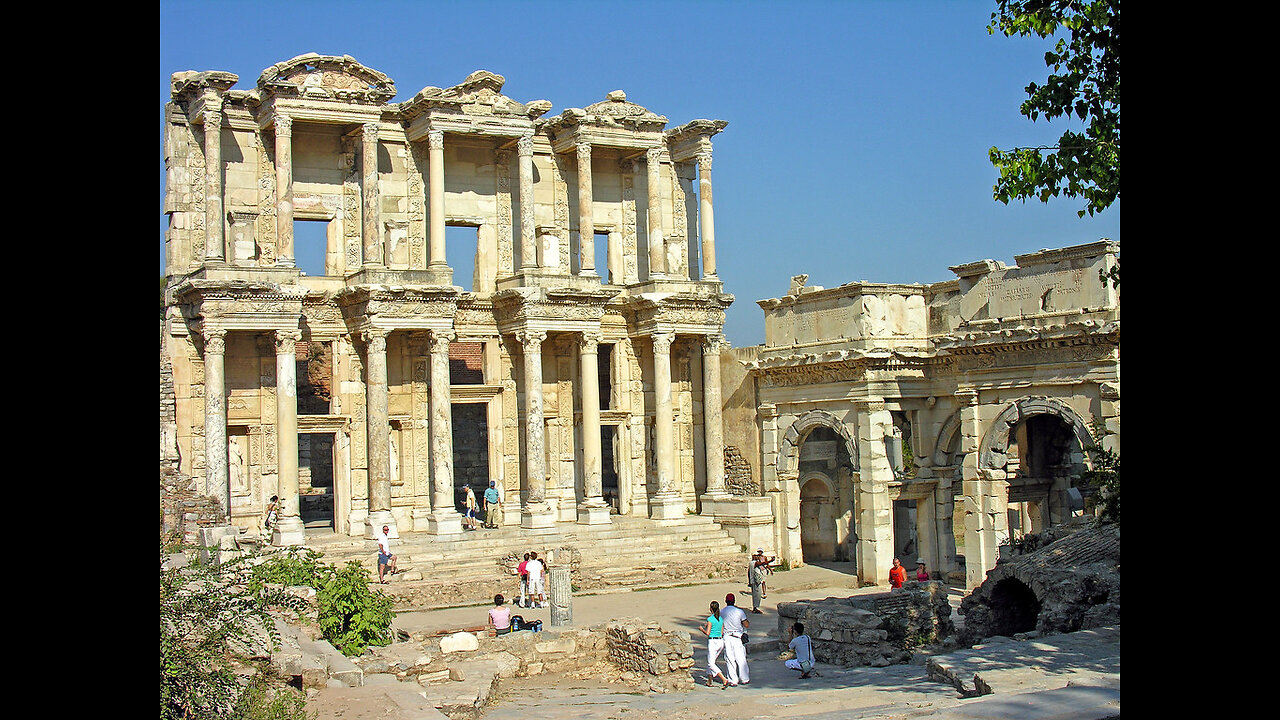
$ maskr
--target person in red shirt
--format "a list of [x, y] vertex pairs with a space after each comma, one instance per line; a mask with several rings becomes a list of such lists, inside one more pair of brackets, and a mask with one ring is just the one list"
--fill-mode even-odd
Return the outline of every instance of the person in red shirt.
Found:
[[902, 567], [900, 559], [895, 557], [893, 560], [893, 566], [889, 573], [889, 577], [891, 588], [896, 589], [901, 588], [905, 582], [906, 578], [905, 568]]

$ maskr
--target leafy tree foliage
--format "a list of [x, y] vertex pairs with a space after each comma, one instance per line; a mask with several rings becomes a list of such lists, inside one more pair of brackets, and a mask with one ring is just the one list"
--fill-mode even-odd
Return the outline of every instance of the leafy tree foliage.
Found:
[[390, 626], [393, 619], [392, 600], [380, 591], [370, 590], [368, 573], [357, 561], [350, 561], [342, 568], [337, 570], [318, 592], [320, 626], [325, 638], [340, 651], [349, 656], [360, 655], [367, 647], [388, 645], [391, 641]]
[[988, 154], [1001, 174], [993, 190], [995, 199], [1007, 204], [1012, 199], [1037, 198], [1043, 202], [1060, 195], [1086, 199], [1086, 206], [1077, 213], [1081, 217], [1104, 210], [1120, 197], [1120, 87], [1119, 0], [998, 0], [998, 9], [991, 17], [990, 33], [1048, 38], [1065, 31], [1070, 37], [1060, 37], [1052, 50], [1044, 55], [1051, 73], [1044, 84], [1032, 83], [1025, 88], [1029, 98], [1020, 105], [1021, 114], [1033, 120], [1075, 116], [1088, 124], [1084, 132], [1065, 131], [1055, 146], [1016, 148], [1007, 151], [992, 147]]
[[1120, 454], [1097, 445], [1091, 445], [1085, 448], [1089, 453], [1093, 461], [1093, 468], [1082, 473], [1080, 479], [1099, 490], [1099, 519], [1105, 522], [1120, 522]]

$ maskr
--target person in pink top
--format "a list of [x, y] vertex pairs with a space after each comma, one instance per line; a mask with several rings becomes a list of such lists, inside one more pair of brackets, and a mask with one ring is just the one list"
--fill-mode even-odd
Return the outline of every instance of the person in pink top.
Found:
[[926, 563], [922, 560], [918, 560], [918, 566], [916, 576], [917, 581], [922, 582], [927, 582], [930, 578], [929, 573], [926, 567]]
[[501, 594], [497, 594], [494, 598], [495, 607], [489, 610], [488, 617], [488, 623], [489, 627], [494, 629], [496, 635], [501, 635], [509, 633], [511, 629], [511, 613], [510, 608], [505, 607], [505, 599]]

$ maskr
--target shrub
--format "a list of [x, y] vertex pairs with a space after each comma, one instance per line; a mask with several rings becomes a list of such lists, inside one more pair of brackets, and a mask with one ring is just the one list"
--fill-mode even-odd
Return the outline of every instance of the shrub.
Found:
[[249, 591], [256, 593], [269, 583], [290, 586], [310, 586], [318, 591], [326, 585], [336, 572], [334, 566], [319, 562], [323, 554], [309, 548], [291, 548], [272, 556], [252, 569], [248, 587]]
[[391, 599], [380, 591], [370, 589], [367, 571], [356, 561], [351, 561], [336, 571], [323, 587], [318, 589], [319, 623], [325, 638], [336, 648], [348, 656], [360, 655], [368, 646], [382, 646], [390, 643], [391, 637], [389, 629], [394, 616]]

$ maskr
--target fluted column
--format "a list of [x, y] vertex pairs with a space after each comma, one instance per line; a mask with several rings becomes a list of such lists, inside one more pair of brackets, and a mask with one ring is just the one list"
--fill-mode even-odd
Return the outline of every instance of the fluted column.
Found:
[[597, 274], [594, 267], [594, 226], [592, 214], [593, 203], [591, 157], [591, 144], [587, 142], [580, 142], [576, 144], [577, 160], [579, 215], [580, 274], [590, 276]]
[[658, 492], [650, 501], [650, 516], [654, 519], [678, 519], [684, 516], [684, 505], [676, 487], [674, 443], [673, 402], [672, 391], [670, 349], [675, 337], [672, 333], [658, 333], [653, 335], [656, 459], [657, 466]]
[[520, 235], [521, 269], [537, 267], [537, 252], [535, 244], [535, 204], [533, 192], [533, 135], [520, 136], [517, 142], [518, 159], [520, 217]]
[[305, 544], [305, 530], [300, 516], [299, 477], [298, 459], [299, 455], [296, 379], [296, 344], [302, 338], [299, 330], [278, 330], [275, 334], [277, 394], [277, 492], [280, 502], [277, 521], [273, 529], [271, 543], [276, 546]]
[[379, 127], [377, 122], [369, 122], [362, 125], [361, 145], [362, 153], [362, 193], [363, 201], [362, 216], [363, 266], [373, 268], [381, 268], [385, 266], [380, 229], [381, 221], [381, 206], [379, 194], [378, 163], [378, 149]]
[[699, 221], [703, 268], [702, 279], [717, 279], [715, 249], [711, 170], [712, 166], [712, 158], [710, 152], [697, 154], [697, 162], [699, 170]]
[[204, 331], [205, 439], [205, 494], [217, 498], [220, 503], [223, 516], [229, 520], [229, 491], [224, 362], [226, 329], [210, 328]]
[[599, 333], [584, 332], [580, 344], [580, 375], [582, 406], [583, 482], [584, 496], [578, 507], [576, 520], [580, 524], [606, 524], [611, 523], [608, 506], [602, 498], [602, 469], [598, 353], [598, 347], [601, 337]]
[[724, 344], [723, 335], [707, 335], [702, 342], [703, 388], [703, 409], [706, 465], [706, 495], [714, 499], [729, 497], [725, 486], [724, 467], [723, 432], [720, 361], [720, 353]]
[[433, 330], [431, 334], [430, 353], [430, 444], [432, 460], [432, 511], [428, 524], [428, 531], [433, 535], [462, 533], [461, 515], [456, 511], [453, 499], [454, 481], [449, 353], [450, 342], [457, 336], [451, 331]]
[[205, 185], [206, 194], [205, 211], [205, 261], [222, 262], [226, 260], [222, 192], [222, 160], [220, 143], [222, 115], [221, 111], [216, 107], [206, 109], [203, 114], [204, 127]]
[[551, 527], [555, 521], [549, 505], [546, 501], [546, 460], [545, 453], [542, 378], [541, 345], [548, 335], [543, 331], [521, 331], [515, 334], [523, 349], [523, 379], [525, 386], [525, 427], [526, 431], [525, 476], [526, 501], [521, 512], [521, 526], [525, 528], [538, 528]]
[[667, 273], [665, 243], [662, 225], [660, 186], [660, 149], [653, 148], [646, 151], [648, 207], [647, 213], [648, 225], [649, 272], [650, 278], [665, 278]]
[[284, 115], [278, 115], [274, 118], [277, 207], [277, 248], [275, 265], [285, 267], [295, 267], [293, 215], [293, 184], [291, 142], [292, 118]]
[[398, 533], [390, 508], [391, 503], [387, 360], [386, 355], [386, 340], [390, 331], [383, 328], [372, 328], [364, 332], [367, 346], [366, 372], [367, 408], [368, 504], [369, 514], [366, 523], [366, 537], [372, 539], [379, 533], [383, 525], [390, 525], [393, 533]]
[[452, 284], [452, 272], [446, 261], [445, 220], [445, 206], [444, 133], [440, 130], [429, 130], [428, 135], [429, 159], [429, 260], [427, 269], [434, 284]]

